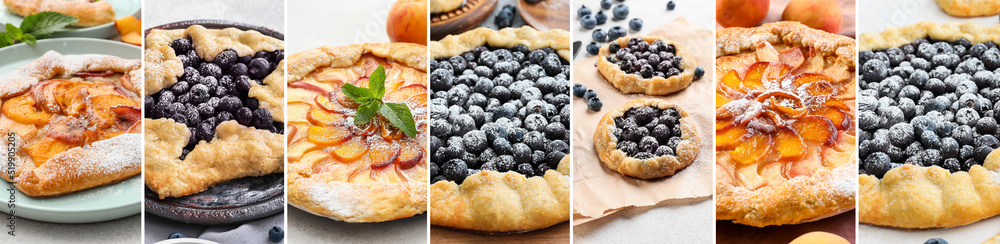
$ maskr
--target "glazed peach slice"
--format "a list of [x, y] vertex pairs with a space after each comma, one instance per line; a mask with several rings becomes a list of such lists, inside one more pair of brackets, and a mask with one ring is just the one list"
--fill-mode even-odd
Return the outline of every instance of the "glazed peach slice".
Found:
[[745, 73], [743, 78], [739, 86], [744, 93], [755, 90], [758, 90], [764, 87], [763, 81], [762, 80], [769, 63], [765, 62], [758, 62], [753, 64], [749, 67]]
[[340, 144], [353, 138], [353, 136], [350, 130], [339, 128], [328, 127], [318, 126], [311, 126], [307, 132], [307, 139], [311, 142], [315, 143], [335, 146]]
[[791, 77], [792, 83], [795, 87], [799, 87], [808, 84], [818, 82], [825, 82], [830, 83], [834, 82], [828, 77], [823, 75], [812, 73], [804, 73]]
[[808, 141], [823, 143], [826, 145], [832, 145], [836, 140], [836, 134], [837, 130], [833, 123], [830, 119], [823, 117], [814, 115], [810, 115], [798, 119], [791, 123], [791, 126], [794, 131]]
[[63, 142], [49, 137], [45, 137], [25, 149], [28, 155], [32, 158], [35, 163], [36, 167], [40, 166], [46, 162], [49, 159], [60, 153], [76, 146], [72, 144]]
[[400, 149], [399, 145], [392, 141], [388, 141], [378, 136], [372, 136], [374, 137], [369, 137], [368, 142], [370, 149], [368, 154], [371, 159], [371, 169], [375, 170], [382, 169], [392, 164], [397, 159], [400, 154]]
[[716, 108], [720, 107], [728, 103], [733, 101], [734, 100], [730, 98], [724, 94], [723, 94], [720, 92], [716, 92], [716, 100], [715, 98], [716, 104]]
[[2, 111], [5, 116], [17, 122], [24, 124], [46, 124], [54, 115], [38, 108], [35, 103], [34, 97], [29, 94], [24, 94], [19, 96], [9, 99], [2, 105]]
[[741, 81], [738, 73], [734, 70], [731, 70], [727, 72], [722, 76], [722, 85], [727, 88], [734, 90], [740, 89], [740, 83]]
[[397, 158], [395, 162], [399, 167], [399, 169], [405, 170], [413, 167], [419, 164], [422, 160], [425, 152], [422, 146], [416, 141], [412, 139], [408, 139], [406, 140], [400, 141], [400, 154]]
[[327, 111], [323, 109], [314, 108], [310, 108], [306, 116], [308, 121], [314, 125], [321, 126], [331, 126], [344, 124], [347, 120], [347, 116], [339, 113], [334, 113]]
[[827, 118], [833, 123], [836, 128], [840, 130], [844, 130], [848, 129], [851, 125], [851, 121], [846, 113], [836, 108], [829, 106], [814, 108], [812, 114], [819, 115]]
[[729, 118], [721, 119], [717, 119], [716, 122], [716, 130], [723, 130], [735, 125], [734, 120], [735, 119], [731, 117]]
[[112, 125], [117, 124], [118, 114], [111, 110], [112, 107], [123, 106], [129, 106], [138, 109], [138, 102], [120, 95], [112, 94], [105, 94], [90, 98], [90, 106], [87, 108], [88, 114], [87, 116], [91, 126], [102, 129]]
[[741, 185], [748, 189], [753, 190], [757, 189], [766, 185], [767, 181], [758, 171], [759, 166], [755, 164], [750, 164], [746, 165], [736, 165], [736, 179]]
[[357, 160], [367, 152], [370, 151], [365, 137], [354, 137], [349, 140], [345, 142], [338, 148], [332, 152], [332, 156], [336, 159], [341, 162], [351, 162]]
[[330, 98], [325, 95], [317, 95], [314, 100], [319, 107], [325, 110], [332, 112], [339, 112], [345, 109], [345, 108], [338, 103], [335, 103], [329, 99]]
[[761, 133], [753, 133], [750, 138], [743, 142], [730, 152], [730, 157], [739, 163], [744, 164], [753, 164], [761, 160], [771, 152], [772, 148], [772, 135]]
[[717, 130], [716, 140], [716, 144], [717, 150], [728, 150], [733, 148], [739, 145], [745, 140], [745, 136], [748, 132], [744, 127], [740, 126], [733, 126], [726, 129], [721, 130]]
[[426, 104], [427, 88], [420, 84], [412, 84], [400, 88], [389, 93], [385, 95], [383, 100], [389, 102], [405, 102], [413, 98], [417, 98], [416, 102], [417, 101]]
[[777, 139], [775, 142], [775, 146], [779, 154], [781, 160], [796, 160], [805, 155], [806, 150], [806, 146], [799, 135], [795, 134], [795, 132], [786, 128], [778, 128]]

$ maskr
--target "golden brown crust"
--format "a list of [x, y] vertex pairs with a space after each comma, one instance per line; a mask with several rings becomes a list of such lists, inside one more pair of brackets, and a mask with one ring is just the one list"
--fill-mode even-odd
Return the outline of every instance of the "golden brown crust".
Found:
[[[528, 178], [516, 172], [499, 173], [492, 171], [483, 171], [469, 176], [460, 186], [451, 181], [440, 181], [431, 185], [431, 203], [430, 216], [432, 224], [454, 228], [490, 232], [509, 232], [535, 230], [551, 226], [569, 220], [569, 175], [549, 169], [542, 178], [537, 176]], [[558, 168], [568, 167], [569, 159], [568, 155], [563, 158]]]
[[26, 171], [18, 177], [17, 186], [22, 193], [34, 197], [53, 197], [122, 181], [140, 173], [141, 169], [141, 149], [142, 135], [129, 133], [120, 135], [113, 138], [96, 142], [90, 145], [73, 148], [59, 154], [33, 170]]
[[856, 59], [855, 40], [848, 37], [810, 28], [798, 22], [775, 22], [766, 24], [753, 28], [742, 28], [736, 27], [719, 29], [716, 34], [717, 44], [716, 56], [719, 57], [736, 54], [747, 51], [754, 51], [760, 41], [765, 41], [773, 45], [780, 44], [794, 46], [813, 47], [822, 57], [833, 58], [832, 63], [842, 63], [853, 69]]
[[957, 17], [965, 17], [988, 16], [1000, 13], [1000, 2], [992, 0], [936, 0], [937, 3], [942, 10], [948, 14]]
[[[314, 169], [322, 162], [318, 160], [306, 160], [307, 156], [290, 152], [289, 159], [288, 197], [290, 205], [314, 214], [346, 222], [380, 222], [409, 217], [425, 212], [427, 208], [427, 184], [426, 163], [422, 163], [411, 170], [420, 172], [417, 177], [401, 182], [347, 182], [343, 176], [332, 173], [313, 173]], [[393, 67], [387, 68], [387, 80], [400, 78], [404, 79], [403, 83], [427, 85], [425, 76], [427, 63], [426, 46], [408, 43], [366, 43], [334, 47], [326, 46], [294, 54], [288, 58], [289, 68], [287, 83], [299, 82], [314, 75], [316, 71], [328, 68], [337, 68], [352, 69], [359, 65], [365, 65], [368, 55], [373, 55], [379, 59], [384, 59], [406, 66], [397, 68]], [[398, 77], [392, 74], [414, 74], [415, 70], [420, 78], [408, 77]], [[427, 134], [425, 129], [418, 128], [418, 139]], [[303, 112], [290, 108], [289, 112]]]
[[4, 3], [11, 12], [23, 17], [42, 12], [50, 11], [65, 14], [77, 18], [78, 22], [69, 26], [86, 27], [90, 27], [109, 23], [115, 20], [115, 12], [111, 5], [106, 1], [76, 0], [69, 1], [65, 0], [4, 0]]
[[564, 60], [570, 60], [570, 41], [568, 32], [560, 29], [553, 29], [548, 31], [542, 32], [528, 26], [517, 28], [505, 28], [498, 31], [483, 27], [477, 28], [458, 35], [449, 35], [439, 41], [432, 41], [428, 46], [431, 51], [431, 58], [434, 59], [457, 56], [465, 52], [470, 51], [477, 47], [487, 45], [494, 47], [498, 47], [511, 48], [519, 44], [524, 45], [530, 50], [540, 49], [547, 47], [554, 49]]
[[[677, 56], [681, 57], [681, 73], [677, 75], [666, 78], [658, 76], [647, 79], [645, 79], [638, 75], [625, 73], [618, 64], [609, 62], [606, 57], [611, 54], [608, 46], [602, 47], [599, 52], [599, 56], [597, 66], [600, 73], [611, 83], [623, 93], [644, 93], [650, 95], [664, 95], [679, 91], [689, 86], [694, 77], [694, 71], [697, 66], [697, 61], [689, 50], [679, 43], [661, 37], [645, 36], [638, 36], [647, 42], [651, 43], [656, 40], [662, 40], [665, 44], [674, 45]], [[629, 39], [636, 37], [634, 36], [619, 37], [616, 41], [622, 47], [626, 47]]]
[[[698, 154], [699, 142], [696, 125], [688, 117], [688, 113], [679, 106], [661, 99], [640, 99], [631, 101], [620, 107], [605, 114], [599, 122], [594, 138], [594, 145], [602, 162], [609, 168], [625, 175], [643, 179], [649, 179], [669, 176], [691, 164]], [[676, 156], [669, 155], [645, 159], [640, 159], [627, 156], [623, 151], [617, 149], [618, 138], [614, 137], [615, 123], [614, 118], [623, 116], [625, 112], [632, 108], [646, 107], [647, 106], [663, 109], [672, 108], [680, 113], [680, 123], [683, 139], [677, 146]]]
[[997, 234], [997, 235], [983, 242], [982, 244], [996, 244], [1000, 243], [1000, 234]]
[[464, 4], [464, 0], [430, 0], [430, 12], [433, 14], [449, 12], [454, 10], [460, 7]]
[[941, 25], [931, 22], [922, 22], [904, 27], [900, 28], [889, 28], [880, 33], [864, 33], [860, 35], [859, 43], [861, 51], [874, 50], [896, 47], [912, 43], [918, 39], [929, 38], [937, 40], [954, 41], [960, 38], [964, 38], [968, 40], [972, 43], [994, 42], [1000, 38], [1000, 26], [986, 27], [970, 21], [962, 23], [956, 22], [948, 23]]

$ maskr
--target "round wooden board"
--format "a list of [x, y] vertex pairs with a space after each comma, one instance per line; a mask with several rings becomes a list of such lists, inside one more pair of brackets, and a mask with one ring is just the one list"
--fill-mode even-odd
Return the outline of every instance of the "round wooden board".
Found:
[[450, 34], [459, 34], [472, 29], [476, 27], [490, 16], [491, 16], [497, 5], [498, 0], [466, 0], [466, 3], [458, 9], [444, 13], [431, 15], [431, 40], [438, 40]]
[[540, 31], [546, 31], [552, 29], [558, 29], [569, 30], [570, 26], [570, 0], [542, 0], [536, 4], [527, 3], [526, 0], [517, 0], [517, 7], [521, 16], [527, 24]]

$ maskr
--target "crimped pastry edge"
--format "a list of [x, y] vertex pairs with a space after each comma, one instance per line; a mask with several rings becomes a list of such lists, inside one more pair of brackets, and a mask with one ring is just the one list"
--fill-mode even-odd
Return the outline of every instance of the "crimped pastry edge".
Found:
[[[700, 142], [697, 133], [697, 127], [694, 122], [689, 119], [688, 113], [679, 106], [661, 99], [640, 99], [631, 101], [620, 107], [605, 114], [599, 122], [594, 138], [594, 144], [602, 163], [607, 167], [621, 174], [642, 179], [649, 179], [670, 176], [690, 165], [697, 156]], [[650, 106], [662, 109], [673, 108], [680, 113], [680, 124], [682, 132], [682, 141], [677, 148], [676, 156], [663, 156], [646, 159], [640, 159], [629, 157], [617, 147], [618, 138], [614, 137], [615, 118], [623, 116], [625, 112], [632, 108], [636, 108]]]
[[570, 39], [567, 30], [554, 29], [543, 32], [537, 30], [529, 26], [524, 26], [517, 28], [505, 28], [498, 31], [484, 27], [477, 28], [457, 35], [449, 35], [439, 41], [431, 41], [428, 45], [431, 51], [431, 58], [434, 59], [457, 56], [465, 52], [470, 51], [477, 47], [487, 45], [494, 47], [498, 47], [511, 48], [519, 44], [524, 45], [530, 50], [534, 50], [549, 47], [555, 50], [557, 54], [565, 60], [571, 60], [570, 55]]
[[859, 42], [860, 43], [859, 50], [864, 51], [876, 50], [897, 47], [912, 43], [916, 40], [929, 37], [937, 40], [954, 41], [960, 38], [964, 38], [970, 41], [971, 43], [996, 42], [1000, 41], [1000, 25], [989, 27], [983, 26], [970, 21], [966, 22], [953, 22], [940, 25], [929, 21], [926, 21], [899, 28], [888, 28], [880, 33], [864, 33], [860, 35]]
[[716, 58], [746, 51], [755, 51], [757, 43], [761, 40], [774, 44], [786, 43], [801, 46], [807, 46], [815, 48], [824, 57], [836, 57], [835, 62], [844, 62], [850, 68], [855, 67], [857, 52], [854, 39], [844, 36], [830, 33], [820, 30], [813, 29], [798, 22], [784, 21], [764, 24], [758, 27], [748, 28], [734, 27], [719, 29], [716, 34], [717, 43], [716, 50]]

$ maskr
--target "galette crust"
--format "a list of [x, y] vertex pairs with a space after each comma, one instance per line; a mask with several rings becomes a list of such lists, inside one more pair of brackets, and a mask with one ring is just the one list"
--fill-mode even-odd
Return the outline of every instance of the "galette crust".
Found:
[[[665, 44], [674, 45], [676, 52], [676, 56], [681, 57], [681, 73], [677, 75], [666, 78], [658, 76], [646, 79], [636, 74], [630, 74], [623, 71], [618, 64], [609, 62], [606, 57], [611, 54], [608, 46], [601, 47], [597, 65], [599, 72], [611, 83], [623, 93], [642, 93], [650, 95], [665, 95], [682, 90], [690, 85], [693, 80], [695, 70], [697, 66], [697, 61], [693, 54], [680, 43], [665, 38], [649, 36], [638, 36], [648, 43], [658, 40], [662, 40]], [[636, 36], [621, 37], [614, 41], [623, 47], [627, 46], [628, 40]]]
[[545, 32], [541, 32], [529, 26], [525, 26], [517, 28], [505, 28], [498, 31], [483, 27], [477, 28], [458, 35], [449, 35], [439, 41], [433, 41], [428, 45], [431, 51], [431, 58], [434, 59], [457, 56], [465, 52], [470, 51], [477, 47], [486, 45], [494, 47], [512, 48], [519, 44], [524, 45], [530, 50], [534, 50], [548, 47], [556, 50], [556, 53], [565, 60], [570, 60], [570, 41], [568, 32], [560, 29], [553, 29]]
[[[313, 214], [347, 222], [382, 222], [414, 216], [427, 211], [427, 176], [407, 182], [389, 183], [382, 182], [362, 183], [343, 182], [335, 175], [326, 173], [314, 174], [313, 170], [317, 161], [289, 161], [288, 196], [289, 204]], [[368, 54], [387, 59], [413, 69], [425, 72], [427, 67], [426, 46], [408, 43], [367, 43], [335, 47], [325, 46], [295, 54], [287, 59], [290, 63], [287, 83], [293, 83], [304, 79], [315, 71], [324, 68], [350, 68], [361, 62], [364, 55]], [[426, 85], [426, 80], [408, 82]], [[422, 165], [430, 158], [425, 156]]]
[[960, 38], [964, 38], [973, 43], [995, 42], [996, 40], [1000, 40], [1000, 26], [987, 27], [971, 22], [953, 22], [940, 25], [932, 22], [922, 22], [900, 28], [889, 28], [880, 33], [862, 33], [859, 40], [860, 45], [859, 50], [863, 51], [883, 49], [902, 46], [923, 38], [929, 38], [937, 40], [954, 41]]
[[[736, 223], [759, 227], [774, 225], [793, 224], [809, 222], [832, 216], [854, 209], [855, 205], [855, 185], [854, 176], [857, 171], [857, 163], [853, 161], [849, 163], [833, 169], [824, 168], [815, 172], [809, 177], [795, 177], [780, 185], [764, 187], [754, 190], [725, 184], [717, 182], [716, 193], [717, 219], [724, 220], [732, 220]], [[716, 171], [724, 171], [718, 165]]]
[[965, 17], [988, 16], [1000, 13], [1000, 2], [993, 0], [936, 0], [937, 3], [942, 10], [948, 14], [957, 17]]
[[69, 26], [84, 27], [90, 27], [109, 23], [115, 20], [115, 12], [111, 5], [106, 1], [76, 0], [4, 0], [4, 3], [11, 12], [20, 16], [25, 17], [34, 14], [48, 11], [57, 12], [77, 18], [78, 22]]
[[855, 67], [856, 59], [855, 40], [848, 37], [814, 29], [800, 23], [784, 21], [764, 24], [754, 28], [742, 28], [736, 27], [719, 29], [716, 34], [717, 42], [716, 58], [748, 51], [755, 51], [759, 42], [765, 41], [773, 45], [801, 46], [814, 48], [820, 56], [827, 58], [826, 63], [842, 63], [851, 68]]
[[[605, 114], [599, 122], [594, 138], [594, 144], [600, 158], [604, 165], [613, 170], [628, 176], [644, 179], [658, 178], [672, 175], [691, 164], [698, 154], [699, 140], [695, 123], [688, 118], [688, 113], [679, 106], [660, 99], [639, 99], [631, 101], [620, 107]], [[627, 156], [623, 151], [617, 149], [618, 138], [614, 137], [615, 123], [614, 119], [623, 116], [630, 108], [653, 107], [663, 109], [672, 108], [678, 111], [680, 115], [679, 125], [682, 132], [682, 141], [678, 144], [676, 156], [671, 155], [642, 159]]]
[[542, 177], [537, 176], [528, 178], [514, 171], [501, 173], [493, 171], [482, 171], [467, 177], [460, 186], [452, 181], [440, 181], [430, 185], [431, 203], [430, 216], [432, 224], [448, 227], [487, 232], [511, 232], [535, 230], [551, 226], [569, 220], [570, 181], [568, 176], [569, 154], [560, 161], [559, 171], [549, 170]]
[[433, 14], [449, 12], [459, 8], [464, 4], [464, 0], [430, 0], [430, 12]]

